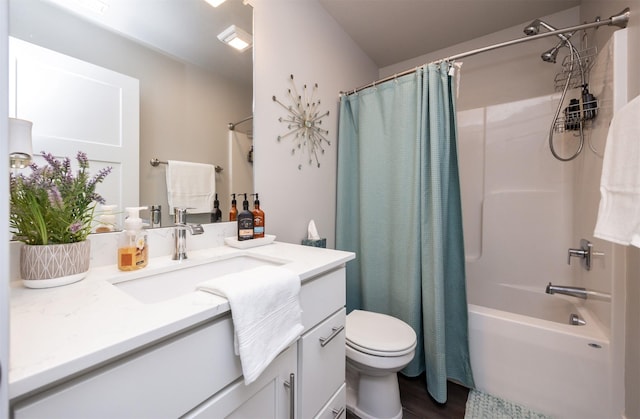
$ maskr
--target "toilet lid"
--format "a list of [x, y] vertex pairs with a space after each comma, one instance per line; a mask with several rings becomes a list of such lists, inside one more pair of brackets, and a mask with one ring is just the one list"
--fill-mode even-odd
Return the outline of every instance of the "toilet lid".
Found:
[[388, 315], [360, 310], [353, 310], [346, 318], [346, 341], [348, 345], [363, 352], [375, 354], [381, 353], [390, 356], [397, 356], [414, 349], [416, 344], [416, 335], [413, 329], [408, 325], [402, 321]]

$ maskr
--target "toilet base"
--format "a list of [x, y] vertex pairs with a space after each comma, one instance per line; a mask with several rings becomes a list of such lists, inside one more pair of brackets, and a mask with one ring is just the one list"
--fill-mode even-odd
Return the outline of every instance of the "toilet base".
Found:
[[372, 376], [360, 373], [351, 368], [347, 367], [347, 397], [346, 406], [348, 410], [357, 416], [362, 419], [401, 419], [403, 415], [399, 392], [398, 382], [396, 373], [392, 373], [382, 376]]

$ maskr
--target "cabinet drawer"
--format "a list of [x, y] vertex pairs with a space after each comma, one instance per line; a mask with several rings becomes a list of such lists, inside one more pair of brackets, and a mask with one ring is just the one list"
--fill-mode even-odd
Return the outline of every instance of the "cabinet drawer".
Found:
[[345, 306], [346, 296], [346, 279], [345, 268], [343, 267], [314, 278], [304, 283], [301, 289], [300, 296], [301, 305], [303, 310], [302, 317], [302, 322], [306, 332], [322, 321], [340, 309]]
[[299, 418], [313, 418], [345, 381], [345, 333], [344, 329], [346, 312], [343, 308], [303, 336], [299, 342], [299, 371], [300, 377]]
[[15, 419], [53, 417], [80, 418], [174, 418], [183, 414], [235, 380], [242, 375], [239, 357], [235, 356], [233, 344], [233, 326], [232, 319], [228, 316], [179, 335], [120, 360], [104, 366], [47, 391], [17, 403], [13, 409]]
[[314, 419], [346, 419], [346, 383], [343, 384], [330, 400], [319, 413]]

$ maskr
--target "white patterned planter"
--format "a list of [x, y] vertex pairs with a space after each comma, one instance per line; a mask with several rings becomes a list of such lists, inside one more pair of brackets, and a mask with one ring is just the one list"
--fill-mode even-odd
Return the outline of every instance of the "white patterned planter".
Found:
[[47, 288], [69, 284], [83, 279], [89, 270], [90, 258], [90, 240], [80, 242], [65, 244], [39, 245], [23, 245], [21, 249], [20, 262], [20, 268], [24, 286], [30, 288]]

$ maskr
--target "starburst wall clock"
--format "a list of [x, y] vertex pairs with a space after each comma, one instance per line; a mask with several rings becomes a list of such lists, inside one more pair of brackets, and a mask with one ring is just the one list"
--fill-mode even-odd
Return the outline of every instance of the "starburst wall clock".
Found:
[[[321, 128], [322, 118], [329, 116], [329, 110], [321, 114], [320, 107], [320, 100], [316, 98], [318, 87], [317, 83], [308, 91], [307, 84], [303, 85], [301, 95], [294, 84], [294, 76], [290, 75], [291, 88], [287, 92], [287, 100], [290, 104], [286, 105], [274, 95], [272, 99], [287, 111], [287, 115], [279, 118], [279, 122], [287, 124], [287, 132], [277, 137], [278, 143], [287, 138], [292, 141], [291, 155], [299, 154], [301, 159], [305, 159], [309, 166], [316, 165], [319, 169], [320, 165], [319, 155], [325, 154], [325, 146], [330, 146], [331, 144], [326, 137], [330, 131]], [[302, 170], [303, 164], [299, 163], [298, 169]]]

